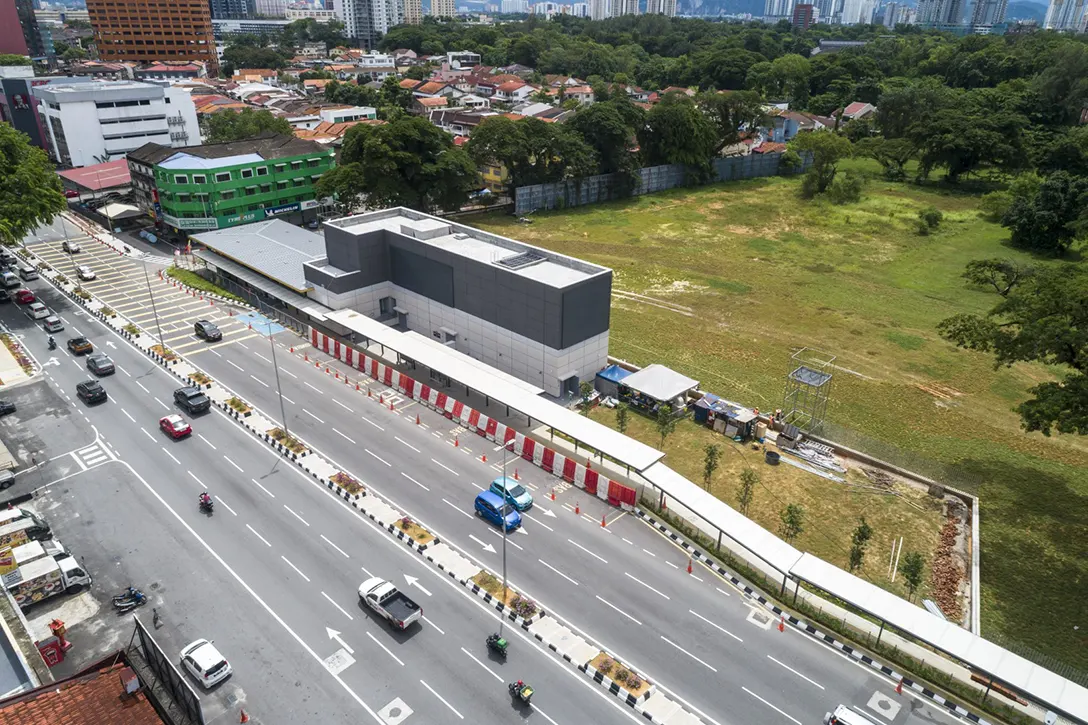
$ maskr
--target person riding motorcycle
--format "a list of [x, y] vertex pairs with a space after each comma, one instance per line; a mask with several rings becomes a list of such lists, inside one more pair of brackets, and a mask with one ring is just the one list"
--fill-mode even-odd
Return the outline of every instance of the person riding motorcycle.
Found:
[[48, 346], [50, 350], [55, 349], [56, 345], [55, 338], [51, 335], [48, 339]]
[[199, 495], [199, 504], [202, 508], [206, 508], [212, 506], [212, 500], [209, 494], [206, 491]]

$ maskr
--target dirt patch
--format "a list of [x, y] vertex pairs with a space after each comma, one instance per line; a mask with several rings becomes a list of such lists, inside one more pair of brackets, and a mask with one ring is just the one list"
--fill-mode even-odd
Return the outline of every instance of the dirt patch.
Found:
[[932, 396], [944, 400], [950, 400], [964, 395], [965, 394], [949, 386], [938, 383], [931, 383], [927, 384], [915, 383], [915, 387]]

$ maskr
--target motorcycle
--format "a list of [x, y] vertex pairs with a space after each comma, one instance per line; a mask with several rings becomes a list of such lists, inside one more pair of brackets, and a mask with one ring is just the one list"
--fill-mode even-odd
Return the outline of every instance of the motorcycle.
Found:
[[51, 351], [56, 349], [57, 345], [55, 339], [51, 336], [48, 340], [48, 349]]
[[114, 603], [132, 600], [140, 593], [138, 589], [130, 586], [121, 593], [113, 597]]
[[119, 599], [115, 597], [113, 603], [116, 609], [121, 612], [125, 612], [140, 606], [146, 605], [147, 600], [146, 596], [138, 590], [132, 590], [132, 594], [131, 598], [123, 599]]
[[508, 685], [508, 690], [512, 697], [518, 698], [523, 702], [528, 705], [534, 692], [531, 686], [519, 680]]
[[208, 513], [212, 513], [214, 508], [214, 503], [210, 496], [205, 496], [200, 498], [199, 503], [199, 508], [201, 512]]
[[497, 653], [501, 657], [505, 659], [507, 655], [508, 641], [496, 634], [490, 634], [487, 638], [486, 642], [489, 649]]

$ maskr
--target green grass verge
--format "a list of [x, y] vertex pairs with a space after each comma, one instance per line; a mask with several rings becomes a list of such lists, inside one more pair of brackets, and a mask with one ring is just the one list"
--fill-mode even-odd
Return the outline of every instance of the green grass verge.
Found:
[[230, 300], [238, 302], [243, 304], [247, 304], [246, 300], [220, 287], [191, 271], [182, 269], [175, 267], [171, 267], [166, 270], [167, 275], [188, 286], [193, 289], [218, 295]]
[[[1088, 671], [1088, 628], [1071, 629], [1067, 604], [1088, 600], [1088, 474], [1088, 443], [1082, 438], [1023, 433], [1015, 408], [1033, 384], [1053, 379], [1056, 371], [1033, 363], [994, 370], [992, 357], [955, 348], [939, 339], [934, 328], [942, 318], [960, 312], [985, 312], [998, 298], [965, 286], [960, 276], [968, 260], [998, 256], [1047, 265], [1008, 247], [1006, 230], [980, 217], [976, 192], [882, 181], [871, 162], [852, 161], [845, 165], [871, 177], [861, 203], [843, 206], [799, 199], [797, 179], [771, 178], [677, 190], [611, 203], [534, 215], [535, 224], [524, 227], [502, 213], [471, 218], [477, 227], [612, 267], [614, 287], [692, 308], [692, 317], [627, 299], [613, 298], [609, 352], [639, 364], [664, 363], [702, 381], [702, 388], [765, 410], [781, 406], [789, 355], [801, 346], [815, 347], [838, 356], [828, 416], [831, 421], [909, 454], [943, 463], [946, 484], [978, 489], [981, 503], [982, 630], [1030, 645]], [[940, 228], [925, 238], [916, 233], [917, 211], [930, 205], [945, 215]], [[914, 530], [876, 530], [874, 542], [896, 535], [913, 538]]]

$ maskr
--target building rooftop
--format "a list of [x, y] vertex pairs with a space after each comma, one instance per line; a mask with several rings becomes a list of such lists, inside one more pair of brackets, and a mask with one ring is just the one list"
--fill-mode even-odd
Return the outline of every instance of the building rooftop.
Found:
[[34, 94], [57, 103], [93, 101], [106, 101], [163, 98], [164, 94], [163, 86], [146, 81], [126, 80], [103, 80], [95, 79], [73, 83], [52, 83], [34, 88]]
[[131, 182], [127, 159], [119, 159], [109, 162], [58, 172], [59, 176], [75, 185], [92, 191], [96, 191], [129, 186]]
[[[159, 163], [165, 168], [185, 169], [190, 168], [217, 168], [265, 160], [313, 154], [319, 156], [326, 156], [329, 151], [313, 141], [300, 139], [294, 136], [267, 133], [252, 139], [225, 143], [190, 146], [175, 149], [175, 153]], [[149, 144], [145, 144], [138, 152], [148, 148]]]
[[600, 274], [610, 273], [606, 268], [528, 244], [405, 208], [392, 208], [330, 221], [325, 224], [358, 235], [380, 230], [399, 234], [475, 261], [487, 260], [508, 272], [557, 288], [564, 288]]
[[303, 264], [325, 256], [326, 250], [324, 237], [281, 220], [274, 219], [226, 229], [204, 232], [192, 236], [212, 251], [284, 285], [301, 294], [313, 287], [304, 278]]

